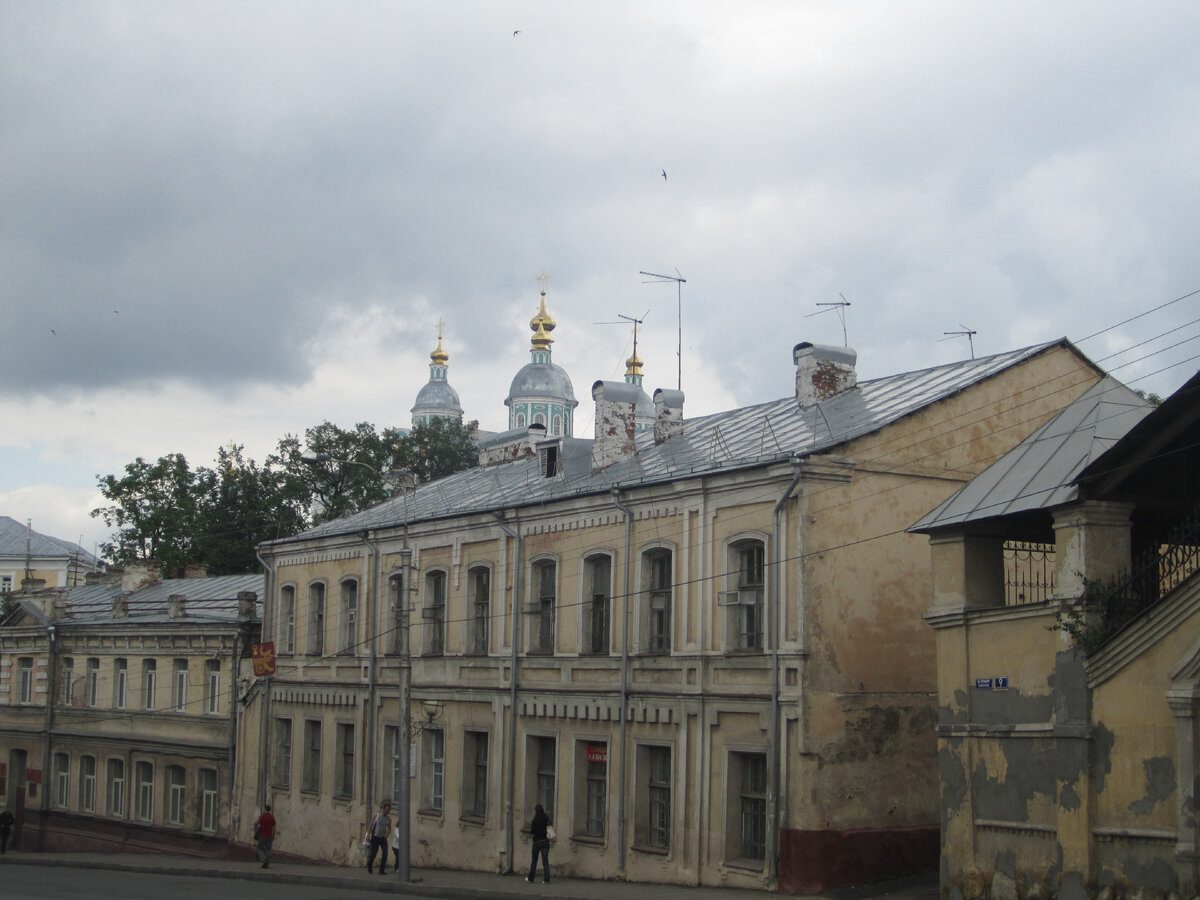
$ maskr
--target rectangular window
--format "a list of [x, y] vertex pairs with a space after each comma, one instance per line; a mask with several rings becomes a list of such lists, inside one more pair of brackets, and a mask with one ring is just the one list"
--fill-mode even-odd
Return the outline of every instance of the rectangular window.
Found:
[[154, 814], [154, 766], [152, 762], [146, 761], [140, 761], [136, 763], [135, 770], [137, 798], [137, 806], [136, 815], [139, 820], [145, 822], [152, 822]]
[[319, 793], [321, 780], [322, 728], [322, 723], [317, 720], [305, 720], [304, 727], [304, 756], [302, 762], [302, 773], [301, 789], [306, 792]]
[[70, 758], [68, 753], [54, 753], [55, 804], [58, 808], [67, 809], [69, 805], [70, 773]]
[[220, 701], [221, 697], [220, 684], [220, 660], [206, 660], [205, 665], [205, 713], [214, 715], [220, 713]]
[[528, 645], [530, 653], [551, 654], [554, 650], [554, 638], [556, 599], [556, 565], [554, 561], [543, 560], [535, 563], [532, 568], [531, 590], [533, 597], [531, 605], [528, 611], [530, 620]]
[[80, 775], [79, 806], [80, 812], [94, 813], [96, 800], [96, 760], [94, 756], [87, 755], [80, 757]]
[[388, 640], [388, 652], [393, 653], [403, 652], [402, 642], [404, 635], [404, 622], [402, 616], [407, 614], [407, 596], [404, 586], [404, 579], [402, 574], [393, 574], [388, 581], [388, 593], [390, 618], [387, 626]]
[[732, 753], [730, 763], [731, 808], [737, 813], [731, 824], [734, 830], [726, 843], [741, 860], [761, 862], [765, 860], [766, 838], [766, 798], [767, 778], [765, 753]]
[[307, 633], [307, 653], [311, 656], [322, 656], [324, 652], [325, 604], [325, 587], [323, 583], [313, 583], [309, 588], [308, 616], [306, 625]]
[[60, 685], [61, 689], [59, 697], [61, 704], [69, 706], [74, 705], [74, 659], [69, 657], [62, 660], [62, 672]]
[[647, 819], [646, 842], [649, 846], [668, 850], [670, 839], [671, 801], [672, 776], [671, 771], [671, 749], [666, 747], [646, 747], [645, 761], [647, 768]]
[[33, 668], [33, 657], [20, 657], [19, 662], [19, 702], [23, 704], [30, 704], [33, 700], [33, 683], [34, 679]]
[[125, 814], [125, 763], [123, 759], [109, 759], [107, 766], [107, 796], [108, 814], [114, 818], [123, 818]]
[[489, 650], [490, 610], [490, 571], [480, 566], [471, 570], [469, 574], [469, 590], [471, 615], [470, 630], [470, 652], [475, 655], [487, 655]]
[[486, 732], [466, 731], [464, 735], [462, 808], [464, 816], [482, 821], [486, 816], [487, 809], [488, 771], [488, 746], [489, 736]]
[[201, 821], [200, 826], [202, 831], [213, 832], [217, 831], [219, 809], [218, 778], [216, 770], [202, 767], [199, 771], [199, 783], [201, 799]]
[[186, 794], [185, 771], [181, 766], [167, 766], [165, 770], [167, 788], [165, 802], [164, 816], [167, 824], [180, 826], [184, 824]]
[[531, 736], [527, 738], [526, 759], [526, 807], [530, 812], [526, 818], [531, 818], [534, 805], [540, 803], [554, 822], [556, 774], [556, 740], [552, 737], [537, 737]]
[[342, 798], [352, 798], [354, 790], [355, 753], [354, 730], [354, 724], [338, 723], [336, 732], [338, 769], [335, 785], [335, 796]]
[[177, 712], [186, 712], [187, 698], [188, 663], [186, 659], [176, 659], [174, 662], [172, 688], [172, 709]]
[[292, 756], [292, 720], [288, 718], [279, 718], [275, 719], [273, 750], [273, 785], [284, 790], [290, 787], [290, 783]]
[[589, 557], [585, 566], [585, 581], [586, 589], [584, 612], [585, 652], [596, 654], [608, 654], [610, 647], [609, 630], [611, 586], [611, 558], [606, 555]]
[[653, 653], [665, 653], [671, 650], [672, 585], [672, 555], [670, 551], [655, 551], [647, 555], [648, 580], [647, 621], [648, 638], [647, 645], [648, 650]]
[[295, 586], [288, 585], [281, 588], [280, 597], [280, 613], [279, 624], [280, 632], [278, 637], [280, 654], [291, 655], [295, 653]]
[[142, 664], [142, 684], [143, 708], [147, 710], [154, 710], [156, 706], [156, 661], [152, 659], [145, 659]]
[[128, 682], [128, 660], [123, 658], [117, 658], [114, 664], [114, 691], [113, 704], [115, 709], [124, 709], [127, 704]]
[[423, 631], [423, 651], [425, 655], [438, 656], [444, 654], [444, 639], [446, 588], [446, 573], [439, 571], [426, 573], [425, 582], [425, 601], [422, 609]]
[[350, 654], [354, 653], [357, 647], [358, 586], [357, 581], [347, 579], [340, 584], [342, 624], [342, 641], [341, 652]]
[[400, 738], [401, 730], [397, 725], [385, 726], [385, 746], [388, 754], [387, 763], [390, 772], [389, 781], [389, 796], [394, 804], [399, 808], [401, 781], [408, 774], [401, 769], [401, 754], [402, 746]]
[[605, 834], [606, 812], [608, 742], [594, 741], [577, 741], [575, 766], [576, 778], [575, 806], [577, 819], [575, 826], [577, 832], [583, 836], [593, 838], [603, 838]]
[[439, 729], [426, 729], [422, 734], [424, 765], [424, 788], [422, 808], [431, 811], [442, 812], [444, 804], [444, 757], [445, 749], [444, 732]]
[[737, 576], [735, 603], [730, 604], [730, 630], [734, 638], [734, 648], [741, 651], [761, 650], [763, 646], [764, 572], [765, 548], [761, 541], [749, 541], [733, 546]]
[[100, 662], [98, 658], [89, 658], [87, 662], [87, 682], [86, 686], [87, 700], [87, 705], [94, 708], [98, 706], [99, 688], [99, 674]]

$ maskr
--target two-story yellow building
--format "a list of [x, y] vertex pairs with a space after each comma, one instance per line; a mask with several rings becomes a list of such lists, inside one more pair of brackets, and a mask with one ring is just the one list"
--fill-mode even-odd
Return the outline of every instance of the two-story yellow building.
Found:
[[249, 686], [249, 647], [257, 640], [263, 575], [161, 580], [153, 566], [138, 565], [77, 587], [31, 589], [15, 593], [0, 626], [0, 795], [17, 818], [16, 838], [25, 849], [110, 851], [157, 848], [192, 854], [224, 853], [230, 836], [240, 692]]
[[528, 863], [528, 822], [540, 802], [558, 831], [551, 868], [583, 877], [812, 891], [937, 865], [939, 813], [935, 731], [937, 703], [934, 638], [923, 622], [931, 568], [924, 540], [904, 530], [1103, 377], [1065, 340], [859, 383], [852, 349], [796, 345], [796, 389], [780, 400], [686, 420], [680, 391], [657, 390], [649, 429], [640, 384], [595, 382], [595, 439], [582, 441], [531, 417], [481, 447], [482, 466], [406, 491], [371, 509], [260, 548], [268, 567], [263, 639], [274, 641], [278, 668], [248, 695], [239, 766], [239, 837], [248, 841], [255, 811], [268, 802], [281, 823], [279, 850], [344, 863], [356, 861], [369, 811], [386, 798], [407, 817], [412, 864], [518, 872]]

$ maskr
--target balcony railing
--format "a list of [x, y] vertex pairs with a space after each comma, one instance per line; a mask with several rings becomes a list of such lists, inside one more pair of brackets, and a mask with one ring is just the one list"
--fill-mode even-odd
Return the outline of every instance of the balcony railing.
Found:
[[1051, 543], [1005, 541], [1003, 547], [1005, 582], [1005, 606], [1012, 606], [1044, 602], [1053, 594], [1055, 587], [1055, 545]]

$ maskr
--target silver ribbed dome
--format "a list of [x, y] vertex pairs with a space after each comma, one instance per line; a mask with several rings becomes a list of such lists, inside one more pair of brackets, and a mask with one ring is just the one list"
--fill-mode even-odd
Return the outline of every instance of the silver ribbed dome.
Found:
[[542, 397], [566, 402], [574, 406], [576, 402], [571, 381], [565, 370], [553, 363], [529, 363], [520, 369], [512, 381], [506, 406], [515, 398]]
[[411, 411], [415, 413], [419, 411], [434, 410], [446, 412], [462, 413], [459, 396], [454, 388], [444, 381], [430, 381], [422, 387], [418, 393], [413, 407]]

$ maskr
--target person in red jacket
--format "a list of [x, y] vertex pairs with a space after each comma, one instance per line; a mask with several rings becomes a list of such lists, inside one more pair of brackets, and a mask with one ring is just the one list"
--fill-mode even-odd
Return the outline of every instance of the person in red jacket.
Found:
[[276, 828], [276, 821], [271, 812], [271, 806], [267, 803], [255, 823], [255, 834], [257, 851], [263, 869], [269, 868], [269, 863], [272, 843]]

